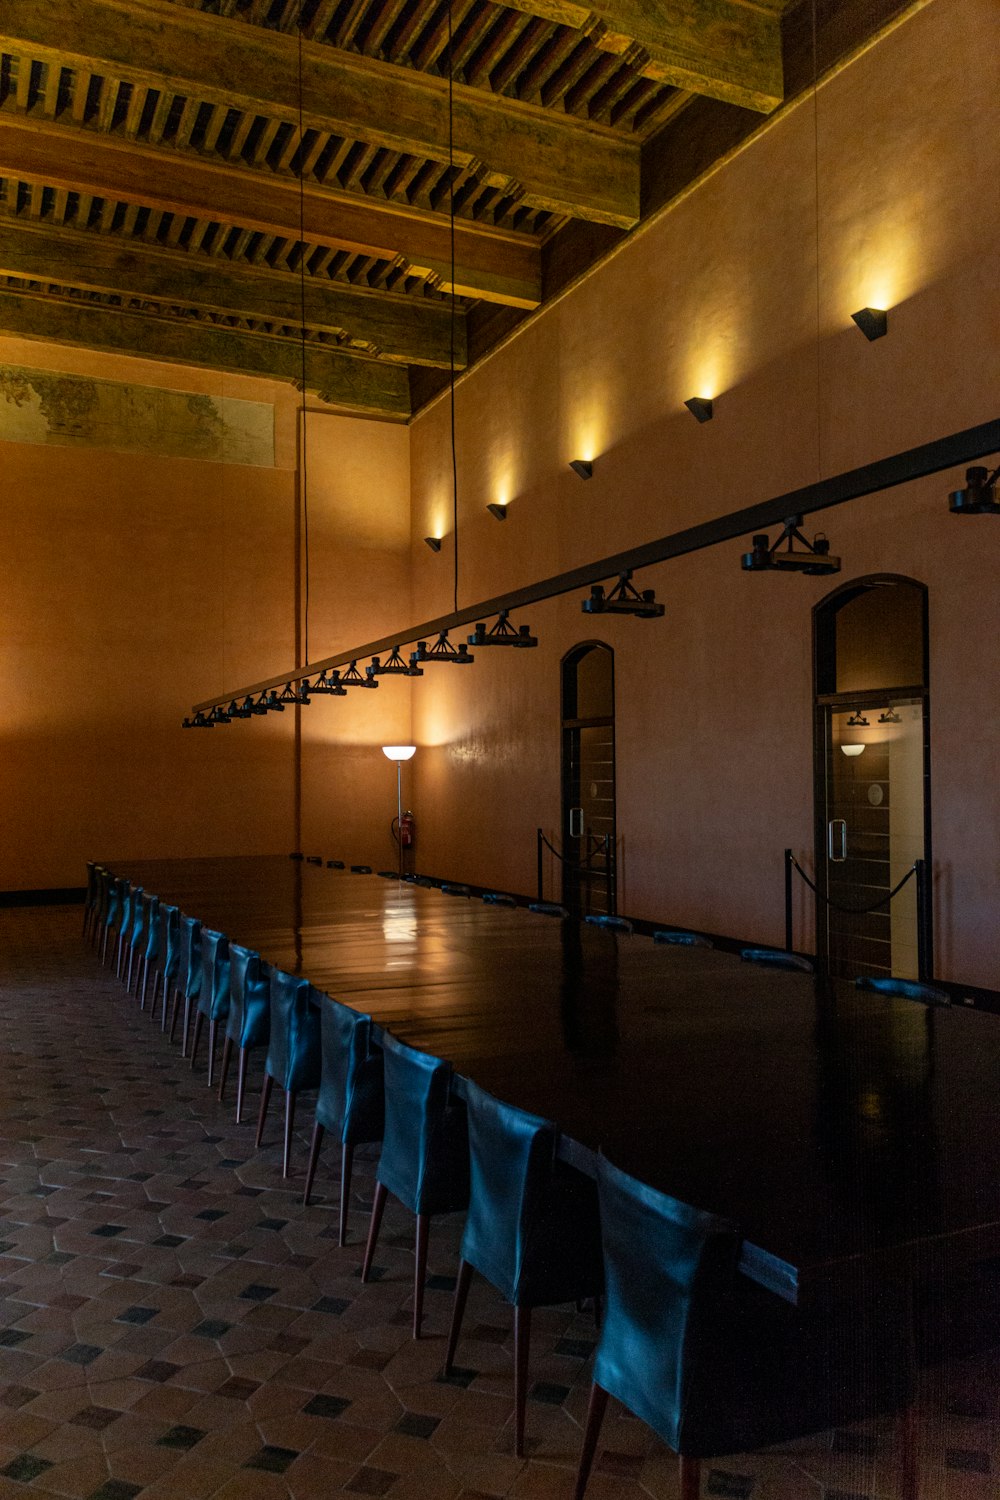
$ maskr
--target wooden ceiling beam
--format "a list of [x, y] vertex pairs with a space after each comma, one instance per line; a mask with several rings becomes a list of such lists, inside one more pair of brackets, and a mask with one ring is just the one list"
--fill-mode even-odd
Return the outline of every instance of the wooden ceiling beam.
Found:
[[[249, 169], [213, 163], [197, 157], [100, 136], [86, 129], [0, 114], [0, 175], [198, 218], [229, 223], [296, 240], [301, 236], [299, 183]], [[449, 225], [440, 215], [360, 198], [306, 184], [302, 206], [305, 238], [310, 242], [390, 260], [402, 255], [409, 274], [430, 276], [443, 292], [451, 289]], [[536, 241], [526, 236], [458, 222], [455, 232], [455, 289], [457, 294], [532, 309], [541, 301], [540, 249]]]
[[739, 0], [595, 0], [592, 5], [574, 0], [502, 0], [510, 8], [586, 34], [592, 45], [626, 59], [639, 73], [656, 81], [767, 114], [783, 101], [783, 84], [780, 6], [764, 6]]
[[[67, 0], [55, 7], [50, 0], [5, 0], [0, 15], [0, 47], [42, 60], [151, 86], [289, 121], [298, 120], [300, 101], [299, 38], [211, 14], [202, 15], [162, 0]], [[488, 183], [523, 198], [535, 208], [630, 228], [639, 218], [639, 147], [610, 129], [458, 84], [454, 86], [454, 155], [459, 166], [477, 166]], [[448, 80], [319, 44], [302, 44], [301, 105], [304, 125], [395, 151], [424, 155], [443, 164], [449, 160]]]
[[[301, 380], [302, 350], [296, 341], [257, 336], [190, 320], [180, 321], [98, 305], [90, 306], [49, 293], [12, 291], [9, 286], [0, 289], [0, 331], [22, 337], [159, 361], [297, 383]], [[349, 414], [405, 422], [411, 413], [407, 371], [398, 366], [306, 345], [306, 386], [332, 407]]]
[[[80, 230], [23, 224], [0, 216], [0, 274], [51, 281], [89, 291], [113, 293], [218, 312], [235, 313], [271, 322], [295, 324], [301, 322], [302, 292], [300, 277], [218, 258], [206, 258], [144, 242], [141, 250], [117, 237]], [[402, 295], [378, 295], [307, 276], [304, 289], [306, 326], [311, 330], [342, 334], [363, 351], [397, 362], [449, 369], [451, 348], [451, 309], [447, 302]], [[461, 311], [455, 321], [456, 366], [465, 367], [465, 316]]]

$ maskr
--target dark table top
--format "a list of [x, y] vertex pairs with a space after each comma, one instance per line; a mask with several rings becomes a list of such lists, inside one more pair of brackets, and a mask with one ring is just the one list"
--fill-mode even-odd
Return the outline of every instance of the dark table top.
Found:
[[220, 860], [133, 862], [116, 870], [350, 1005], [366, 1011], [404, 1040], [448, 1059], [460, 1073], [513, 1104], [555, 1120], [569, 1139], [603, 1151], [623, 1169], [678, 1198], [736, 1221], [747, 1239], [743, 1268], [791, 1300], [805, 1301], [816, 1288], [912, 1269], [945, 1276], [956, 1262], [1000, 1251], [1000, 1141], [995, 1100], [1000, 1071], [1000, 1020], [966, 1008], [931, 1009], [744, 963], [731, 953], [672, 947], [399, 882], [322, 868], [287, 859], [246, 857]]

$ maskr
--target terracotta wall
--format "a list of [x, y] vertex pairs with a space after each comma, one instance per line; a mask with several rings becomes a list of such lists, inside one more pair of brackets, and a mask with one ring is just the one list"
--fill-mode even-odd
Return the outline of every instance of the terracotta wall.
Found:
[[[764, 128], [753, 143], [466, 379], [456, 391], [460, 481], [460, 602], [464, 604], [997, 416], [1000, 299], [990, 245], [998, 232], [996, 95], [999, 49], [983, 45], [997, 25], [989, 0], [932, 0], [804, 103]], [[596, 634], [616, 648], [622, 910], [771, 942], [782, 937], [781, 850], [790, 844], [805, 858], [812, 848], [811, 609], [830, 586], [818, 579], [742, 575], [735, 543], [644, 574], [669, 608], [663, 622], [589, 621], [570, 599], [531, 609], [538, 652], [482, 654], [469, 673], [440, 668], [414, 691], [420, 867], [446, 875], [528, 891], [534, 884], [534, 828], [559, 829], [559, 660], [568, 647]], [[1000, 858], [1000, 670], [986, 622], [996, 615], [997, 523], [949, 517], [946, 494], [961, 478], [948, 475], [826, 513], [820, 521], [845, 561], [838, 583], [876, 570], [907, 574], [930, 585], [933, 814], [940, 974], [992, 986], [1000, 979], [997, 928], [990, 911]], [[418, 620], [449, 608], [452, 558], [447, 402], [440, 402], [411, 426], [415, 607]], [[890, 307], [889, 337], [868, 344], [848, 316], [867, 304]], [[716, 398], [713, 423], [698, 427], [681, 403], [695, 393]], [[583, 484], [566, 466], [572, 456], [595, 457], [594, 480]], [[444, 551], [433, 557], [419, 541], [430, 530], [445, 532]], [[493, 498], [511, 502], [502, 528], [484, 509]], [[809, 906], [800, 899], [796, 930], [809, 946]]]
[[[296, 487], [298, 399], [290, 387], [7, 339], [0, 341], [0, 363], [275, 403], [275, 467], [268, 468], [77, 447], [7, 442], [0, 445], [4, 482], [0, 537], [4, 584], [0, 789], [4, 834], [0, 849], [0, 891], [81, 884], [85, 859], [289, 851], [299, 843], [297, 783], [300, 763], [306, 810], [302, 835], [324, 839], [336, 827], [354, 849], [383, 824], [386, 763], [369, 742], [410, 732], [407, 695], [386, 693], [384, 709], [353, 717], [335, 780], [326, 775], [331, 743], [342, 733], [332, 708], [317, 704], [302, 719], [301, 763], [297, 760], [295, 710], [207, 732], [183, 732], [179, 724], [193, 702], [279, 672], [296, 660]], [[309, 419], [313, 644], [331, 651], [371, 620], [374, 600], [407, 595], [407, 432], [377, 424], [320, 416]], [[360, 492], [369, 520], [358, 526]], [[336, 791], [346, 792], [335, 818]], [[369, 774], [377, 752], [379, 777]]]

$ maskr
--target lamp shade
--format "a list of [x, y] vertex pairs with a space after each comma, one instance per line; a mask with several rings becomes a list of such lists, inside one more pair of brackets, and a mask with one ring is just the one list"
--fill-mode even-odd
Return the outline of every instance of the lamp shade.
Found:
[[416, 748], [414, 745], [388, 745], [382, 746], [383, 754], [392, 761], [400, 762], [409, 760], [414, 755]]
[[861, 755], [865, 748], [865, 743], [850, 743], [848, 744], [842, 744], [840, 747], [843, 754], [848, 757], [856, 757]]

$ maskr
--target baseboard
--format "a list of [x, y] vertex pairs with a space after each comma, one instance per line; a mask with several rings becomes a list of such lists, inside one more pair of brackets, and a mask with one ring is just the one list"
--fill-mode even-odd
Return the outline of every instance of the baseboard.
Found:
[[82, 904], [86, 896], [86, 887], [64, 887], [0, 891], [0, 907], [41, 906], [67, 904]]

